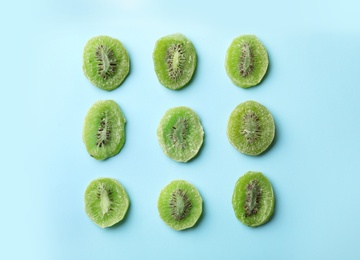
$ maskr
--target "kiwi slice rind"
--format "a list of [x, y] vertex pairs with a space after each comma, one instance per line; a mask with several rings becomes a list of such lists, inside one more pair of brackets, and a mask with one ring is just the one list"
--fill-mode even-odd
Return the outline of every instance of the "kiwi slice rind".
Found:
[[84, 121], [83, 132], [83, 141], [89, 154], [97, 160], [104, 160], [119, 153], [125, 142], [125, 126], [126, 120], [118, 104], [112, 100], [101, 100], [94, 103], [88, 111]]
[[250, 171], [239, 178], [236, 183], [235, 186], [232, 199], [232, 204], [236, 217], [244, 224], [251, 227], [254, 227], [262, 225], [269, 221], [269, 220], [273, 214], [275, 206], [275, 198], [272, 186], [270, 182], [265, 175], [260, 172]]
[[121, 221], [125, 216], [130, 205], [130, 201], [127, 193], [123, 186], [115, 179], [107, 178], [99, 178], [90, 182], [86, 189], [84, 196], [85, 207], [85, 211], [88, 216], [94, 223], [100, 227], [104, 228], [112, 226]]
[[271, 144], [275, 135], [275, 125], [273, 117], [266, 107], [259, 103], [254, 101], [247, 101], [238, 105], [231, 113], [228, 121], [227, 130], [227, 135], [230, 142], [237, 150], [244, 154], [251, 155], [258, 155], [264, 152]]
[[127, 76], [130, 69], [130, 61], [128, 53], [122, 43], [117, 39], [107, 36], [97, 36], [90, 39], [85, 45], [83, 53], [83, 71], [85, 75], [92, 84], [101, 89], [107, 90], [109, 91], [115, 89], [120, 86]]
[[157, 40], [153, 53], [153, 60], [155, 72], [160, 83], [167, 88], [174, 90], [177, 90], [182, 88], [188, 84], [192, 78], [196, 68], [197, 60], [196, 51], [191, 41], [182, 34], [178, 33], [174, 34], [168, 35]]
[[158, 126], [157, 133], [158, 141], [165, 155], [174, 160], [180, 162], [187, 162], [197, 155], [203, 143], [204, 131], [199, 118], [193, 110], [184, 106], [172, 108], [166, 111]]
[[161, 190], [158, 200], [158, 208], [159, 214], [162, 220], [170, 227], [175, 230], [180, 230], [187, 229], [192, 227], [196, 224], [202, 213], [202, 207], [203, 201], [201, 196], [195, 186], [184, 180], [175, 180], [171, 182]]
[[269, 62], [267, 52], [265, 47], [255, 35], [241, 35], [233, 40], [228, 49], [226, 55], [225, 67], [228, 75], [234, 84], [240, 87], [244, 88], [248, 88], [259, 84], [262, 80], [267, 70]]

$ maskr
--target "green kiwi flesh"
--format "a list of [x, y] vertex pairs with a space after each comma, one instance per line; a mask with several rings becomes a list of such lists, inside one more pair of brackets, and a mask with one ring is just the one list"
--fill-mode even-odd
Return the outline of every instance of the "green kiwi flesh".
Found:
[[235, 185], [232, 200], [232, 204], [236, 217], [244, 224], [248, 226], [253, 227], [259, 226], [264, 224], [270, 219], [273, 214], [274, 210], [275, 200], [273, 189], [271, 184], [269, 180], [260, 172], [249, 171], [239, 178]]
[[104, 160], [119, 153], [125, 142], [125, 118], [120, 108], [116, 102], [112, 100], [101, 100], [94, 103], [88, 111], [84, 121], [83, 134], [83, 141], [89, 154], [97, 160]]
[[251, 155], [258, 155], [265, 151], [269, 147], [273, 140], [275, 135], [275, 124], [271, 114], [266, 107], [255, 101], [247, 101], [238, 105], [232, 112], [229, 118], [227, 128], [227, 135], [230, 142], [237, 150], [244, 154]]
[[187, 85], [193, 76], [197, 62], [196, 51], [192, 43], [184, 35], [177, 33], [160, 38], [155, 44], [155, 47], [153, 53], [153, 61], [156, 74], [160, 83], [167, 88], [175, 90], [180, 89]]
[[181, 230], [193, 227], [196, 223], [200, 217], [202, 213], [202, 205], [203, 201], [201, 196], [198, 191], [193, 185], [188, 182], [184, 180], [174, 180], [161, 190], [158, 200], [158, 210], [161, 218], [167, 225], [175, 230]]
[[256, 85], [260, 83], [266, 73], [268, 66], [268, 55], [266, 49], [257, 37], [253, 35], [243, 35], [234, 39], [230, 45], [227, 51], [226, 56], [225, 67], [228, 75], [234, 84], [240, 87], [245, 88], [251, 87]]
[[172, 159], [179, 162], [186, 162], [196, 156], [200, 149], [203, 143], [204, 133], [200, 120], [196, 113], [188, 107], [180, 106], [182, 107], [175, 107], [168, 110], [162, 118], [158, 126], [157, 133], [158, 141], [165, 154]]
[[128, 74], [130, 69], [130, 62], [128, 54], [125, 48], [119, 40], [106, 36], [96, 36], [89, 40], [84, 48], [83, 55], [83, 71], [85, 75], [91, 83], [101, 89], [108, 90], [108, 91], [118, 88]]
[[112, 226], [122, 220], [126, 214], [130, 203], [130, 201], [125, 189], [117, 180], [109, 178], [100, 178], [92, 181], [90, 183], [86, 189], [84, 197], [85, 207], [85, 211], [88, 216], [94, 223], [103, 228]]

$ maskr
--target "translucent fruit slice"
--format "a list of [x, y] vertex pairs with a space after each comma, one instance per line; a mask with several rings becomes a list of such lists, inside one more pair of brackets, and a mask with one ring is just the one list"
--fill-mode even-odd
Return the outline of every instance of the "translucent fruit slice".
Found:
[[176, 161], [181, 162], [186, 162], [196, 156], [202, 146], [204, 134], [203, 128], [197, 115], [194, 111], [187, 107], [176, 107], [168, 110], [160, 121], [157, 131], [158, 142], [166, 155]]
[[84, 123], [83, 132], [83, 141], [89, 154], [96, 159], [103, 160], [115, 155], [119, 153], [125, 142], [125, 118], [120, 108], [116, 102], [112, 100], [102, 100], [94, 103], [87, 113]]
[[202, 198], [197, 189], [193, 185], [186, 181], [182, 180], [174, 180], [165, 187], [160, 193], [158, 201], [158, 210], [161, 218], [167, 225], [175, 230], [181, 230], [193, 227], [200, 217], [202, 213]]
[[109, 227], [117, 223], [123, 219], [128, 209], [130, 202], [129, 198], [124, 188], [117, 180], [108, 178], [101, 178], [93, 180], [86, 189], [84, 197], [85, 207], [85, 211], [88, 216], [94, 223], [103, 228]]
[[244, 224], [248, 226], [255, 227], [266, 223], [271, 217], [274, 211], [275, 198], [272, 186], [269, 180], [260, 172], [249, 171], [239, 178], [236, 183], [235, 188], [233, 193], [232, 202], [233, 207], [236, 217]]
[[124, 80], [128, 74], [130, 69], [130, 62], [128, 54], [125, 48], [119, 40], [106, 36], [96, 36], [89, 40], [86, 45], [83, 52], [83, 70], [85, 75], [92, 84], [104, 90], [112, 90], [118, 87]]
[[156, 43], [153, 53], [153, 58], [154, 68], [159, 81], [163, 86], [174, 90], [182, 88], [189, 83], [195, 71], [197, 59], [196, 56], [196, 51], [192, 43], [184, 35], [177, 33], [160, 38]]
[[227, 135], [230, 142], [237, 150], [244, 154], [251, 155], [258, 155], [265, 151], [269, 147], [273, 140], [275, 135], [275, 124], [272, 115], [266, 108], [266, 107], [254, 101], [247, 101], [238, 105], [232, 112], [228, 120]]
[[243, 35], [234, 39], [228, 49], [226, 55], [225, 67], [228, 75], [234, 84], [240, 87], [245, 88], [251, 87], [256, 85], [260, 83], [266, 73], [268, 66], [268, 55], [266, 49], [256, 36], [252, 35]]

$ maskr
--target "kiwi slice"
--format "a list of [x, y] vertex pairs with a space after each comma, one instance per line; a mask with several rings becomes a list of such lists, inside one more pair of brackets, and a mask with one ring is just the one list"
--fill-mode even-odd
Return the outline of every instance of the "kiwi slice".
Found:
[[236, 217], [244, 224], [248, 226], [255, 227], [266, 223], [271, 217], [274, 211], [275, 198], [272, 186], [269, 180], [260, 172], [249, 171], [239, 178], [236, 183], [235, 188], [233, 193], [232, 202], [233, 207]]
[[238, 105], [232, 112], [228, 120], [227, 135], [230, 142], [237, 150], [244, 154], [251, 155], [258, 155], [265, 151], [269, 147], [273, 140], [275, 135], [275, 126], [273, 118], [271, 114], [266, 107], [254, 101], [247, 101]]
[[193, 185], [188, 182], [184, 180], [174, 180], [161, 190], [158, 201], [158, 210], [161, 218], [167, 225], [175, 230], [181, 230], [193, 227], [200, 217], [202, 213], [202, 198], [197, 189]]
[[129, 206], [130, 202], [129, 198], [124, 188], [117, 180], [109, 178], [101, 178], [91, 181], [86, 189], [84, 197], [85, 207], [85, 211], [88, 216], [94, 223], [103, 228], [112, 226], [122, 220], [126, 214]]
[[245, 88], [251, 87], [256, 85], [260, 83], [266, 73], [268, 66], [268, 55], [266, 49], [256, 36], [252, 35], [243, 35], [234, 39], [228, 49], [226, 54], [226, 58], [225, 67], [228, 75], [234, 84], [240, 87]]
[[106, 36], [96, 36], [89, 40], [86, 45], [83, 52], [83, 70], [85, 75], [91, 83], [101, 89], [110, 91], [118, 87], [124, 80], [128, 74], [130, 67], [130, 60], [127, 51], [119, 40]]
[[175, 107], [168, 110], [162, 118], [159, 124], [157, 131], [158, 142], [166, 155], [176, 161], [181, 162], [186, 162], [196, 156], [201, 147], [203, 142], [204, 132], [198, 116], [194, 111], [187, 107], [182, 106], [180, 107]]
[[192, 43], [184, 35], [177, 33], [160, 38], [156, 43], [153, 53], [153, 61], [156, 74], [160, 83], [167, 88], [175, 90], [182, 88], [189, 83], [195, 71], [197, 59], [196, 55], [196, 51]]
[[103, 160], [115, 155], [119, 153], [125, 142], [125, 118], [120, 108], [116, 102], [112, 100], [102, 100], [94, 103], [87, 113], [84, 123], [83, 132], [83, 141], [89, 154], [96, 159]]

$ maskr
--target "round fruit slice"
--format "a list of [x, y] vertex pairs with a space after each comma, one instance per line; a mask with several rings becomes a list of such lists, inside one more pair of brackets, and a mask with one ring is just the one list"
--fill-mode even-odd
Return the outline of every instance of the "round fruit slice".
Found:
[[230, 142], [237, 150], [244, 154], [251, 155], [258, 155], [265, 151], [269, 147], [273, 140], [275, 135], [275, 126], [273, 118], [269, 111], [262, 105], [254, 101], [247, 101], [238, 105], [232, 112], [228, 120], [227, 135]]
[[101, 178], [93, 180], [86, 189], [84, 197], [85, 207], [85, 211], [88, 216], [94, 223], [103, 228], [111, 226], [117, 223], [123, 219], [128, 209], [130, 202], [129, 198], [124, 188], [117, 180], [108, 178]]
[[186, 162], [193, 158], [197, 154], [201, 147], [203, 142], [204, 131], [199, 118], [194, 111], [187, 107], [176, 107], [168, 110], [160, 121], [157, 131], [158, 142], [166, 155], [176, 161], [181, 162]]
[[89, 40], [84, 48], [83, 57], [83, 70], [85, 75], [92, 84], [102, 89], [110, 91], [118, 87], [124, 80], [129, 73], [130, 65], [129, 57], [127, 51], [119, 40], [106, 36], [98, 36]]
[[244, 224], [248, 226], [255, 227], [264, 224], [269, 220], [272, 215], [274, 211], [275, 198], [272, 186], [268, 179], [260, 172], [249, 171], [239, 178], [236, 183], [235, 188], [233, 193], [232, 202], [233, 207], [236, 217]]
[[160, 38], [156, 43], [153, 53], [153, 61], [156, 74], [160, 83], [167, 88], [175, 90], [182, 88], [189, 83], [195, 71], [197, 59], [196, 56], [196, 51], [192, 43], [184, 35], [177, 33]]
[[240, 87], [245, 88], [251, 87], [256, 85], [260, 83], [266, 73], [268, 66], [268, 57], [267, 52], [265, 48], [255, 35], [243, 35], [234, 39], [231, 44], [227, 51], [226, 58], [225, 67], [228, 75], [234, 84]]
[[202, 213], [202, 198], [199, 193], [197, 189], [191, 184], [186, 181], [182, 180], [174, 180], [165, 187], [160, 193], [158, 201], [158, 210], [161, 218], [167, 225], [175, 230], [181, 230], [193, 227], [198, 220]]
[[117, 103], [111, 100], [102, 100], [94, 103], [87, 113], [84, 123], [83, 132], [83, 141], [89, 154], [96, 159], [103, 160], [115, 155], [119, 153], [125, 142], [125, 118], [120, 108]]

